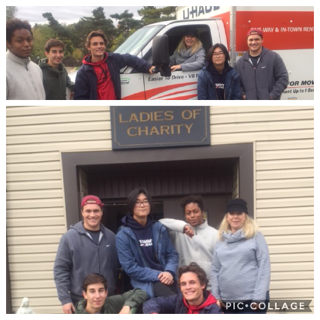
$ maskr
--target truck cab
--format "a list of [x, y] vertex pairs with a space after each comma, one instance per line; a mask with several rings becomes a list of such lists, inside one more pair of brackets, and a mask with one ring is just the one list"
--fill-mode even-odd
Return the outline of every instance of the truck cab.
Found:
[[[146, 26], [138, 30], [119, 47], [115, 52], [120, 54], [129, 53], [145, 60], [152, 64], [153, 62], [153, 51], [163, 49], [153, 47], [153, 38], [166, 35], [168, 39], [168, 52], [163, 54], [172, 55], [183, 37], [186, 27], [193, 26], [198, 30], [199, 38], [206, 52], [214, 44], [219, 42], [227, 45], [226, 35], [222, 19], [218, 18], [216, 19], [203, 19], [189, 21], [183, 20], [167, 21]], [[162, 76], [161, 73], [149, 74], [142, 74], [130, 67], [125, 67], [120, 74], [122, 95], [122, 100], [182, 100], [197, 99], [197, 78], [200, 70], [187, 72], [179, 71], [172, 72], [170, 76]]]

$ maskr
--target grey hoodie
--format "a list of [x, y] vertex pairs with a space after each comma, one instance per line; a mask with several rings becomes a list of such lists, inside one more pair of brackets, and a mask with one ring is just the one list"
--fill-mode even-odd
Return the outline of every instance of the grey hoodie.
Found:
[[260, 55], [260, 59], [256, 69], [254, 68], [250, 61], [248, 51], [238, 61], [235, 67], [236, 70], [240, 76], [242, 90], [242, 94], [246, 96], [246, 100], [272, 100], [279, 100], [283, 91], [285, 90], [288, 85], [289, 81], [288, 73], [284, 63], [280, 55], [273, 51], [267, 49], [263, 47]]
[[69, 229], [61, 238], [54, 264], [54, 278], [57, 289], [58, 297], [62, 305], [73, 302], [71, 299], [78, 300], [82, 300], [82, 283], [85, 277], [90, 273], [98, 273], [103, 275], [108, 281], [108, 289], [110, 296], [114, 293], [116, 288], [117, 270], [118, 264], [117, 253], [115, 243], [115, 236], [113, 232], [106, 228], [101, 224], [101, 229], [99, 246], [96, 246], [91, 237], [84, 228], [81, 220]]
[[252, 238], [246, 239], [241, 229], [232, 234], [224, 232], [222, 235], [223, 239], [216, 243], [215, 250], [211, 267], [211, 273], [212, 293], [217, 299], [221, 299], [227, 301], [243, 301], [248, 300], [257, 301], [264, 301], [269, 290], [270, 276], [270, 263], [268, 247], [263, 235], [259, 232]]

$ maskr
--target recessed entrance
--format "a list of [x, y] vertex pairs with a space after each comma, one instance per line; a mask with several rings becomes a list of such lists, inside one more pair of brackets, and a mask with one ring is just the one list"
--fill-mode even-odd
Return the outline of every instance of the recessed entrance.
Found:
[[101, 197], [106, 204], [110, 214], [106, 211], [104, 224], [113, 230], [117, 229], [119, 221], [126, 211], [124, 204], [130, 191], [139, 186], [146, 187], [152, 196], [155, 202], [159, 203], [157, 215], [182, 219], [182, 212], [179, 205], [180, 197], [191, 194], [200, 194], [204, 195], [209, 224], [215, 227], [220, 223], [220, 218], [217, 212], [221, 212], [222, 217], [227, 199], [232, 196], [247, 199], [250, 216], [253, 214], [253, 143], [244, 144], [217, 145], [205, 147], [173, 148], [134, 150], [82, 152], [65, 152], [61, 154], [62, 160], [67, 226], [74, 224], [80, 220], [80, 201], [83, 195], [92, 193]]
[[126, 199], [128, 195], [134, 188], [143, 187], [147, 189], [154, 201], [152, 214], [155, 221], [164, 217], [183, 219], [183, 213], [179, 203], [181, 198], [190, 194], [199, 194], [204, 197], [205, 211], [209, 224], [217, 228], [223, 216], [227, 200], [232, 197], [237, 176], [238, 157], [228, 159], [205, 159], [139, 163], [114, 164], [78, 166], [79, 177], [79, 189], [81, 194], [93, 194], [99, 196], [105, 204], [105, 212], [102, 223], [115, 233], [121, 224], [121, 219], [126, 213]]

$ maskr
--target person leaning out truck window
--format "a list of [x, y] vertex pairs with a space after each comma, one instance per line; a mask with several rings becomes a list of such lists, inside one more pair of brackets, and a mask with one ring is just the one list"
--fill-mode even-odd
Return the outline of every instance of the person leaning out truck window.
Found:
[[198, 32], [196, 28], [192, 27], [188, 27], [185, 32], [183, 37], [177, 47], [174, 53], [170, 58], [170, 63], [171, 71], [178, 71], [176, 70], [189, 71], [200, 70], [205, 64], [205, 51], [201, 42], [198, 38]]

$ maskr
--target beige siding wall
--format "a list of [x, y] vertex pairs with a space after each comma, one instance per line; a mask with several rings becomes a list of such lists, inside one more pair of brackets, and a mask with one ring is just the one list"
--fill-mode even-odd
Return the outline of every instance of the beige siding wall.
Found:
[[[61, 307], [57, 298], [52, 272], [55, 255], [60, 237], [66, 230], [60, 151], [73, 151], [111, 150], [111, 141], [110, 108], [101, 106], [77, 107], [7, 107], [7, 234], [13, 310], [16, 311], [23, 297], [29, 297], [31, 305], [36, 313], [61, 313]], [[247, 142], [254, 142], [255, 154], [255, 217], [269, 245], [272, 267], [271, 298], [296, 298], [313, 299], [314, 293], [313, 260], [313, 235], [314, 229], [313, 214], [314, 184], [313, 161], [313, 107], [282, 107], [211, 107], [211, 144], [223, 144]]]

